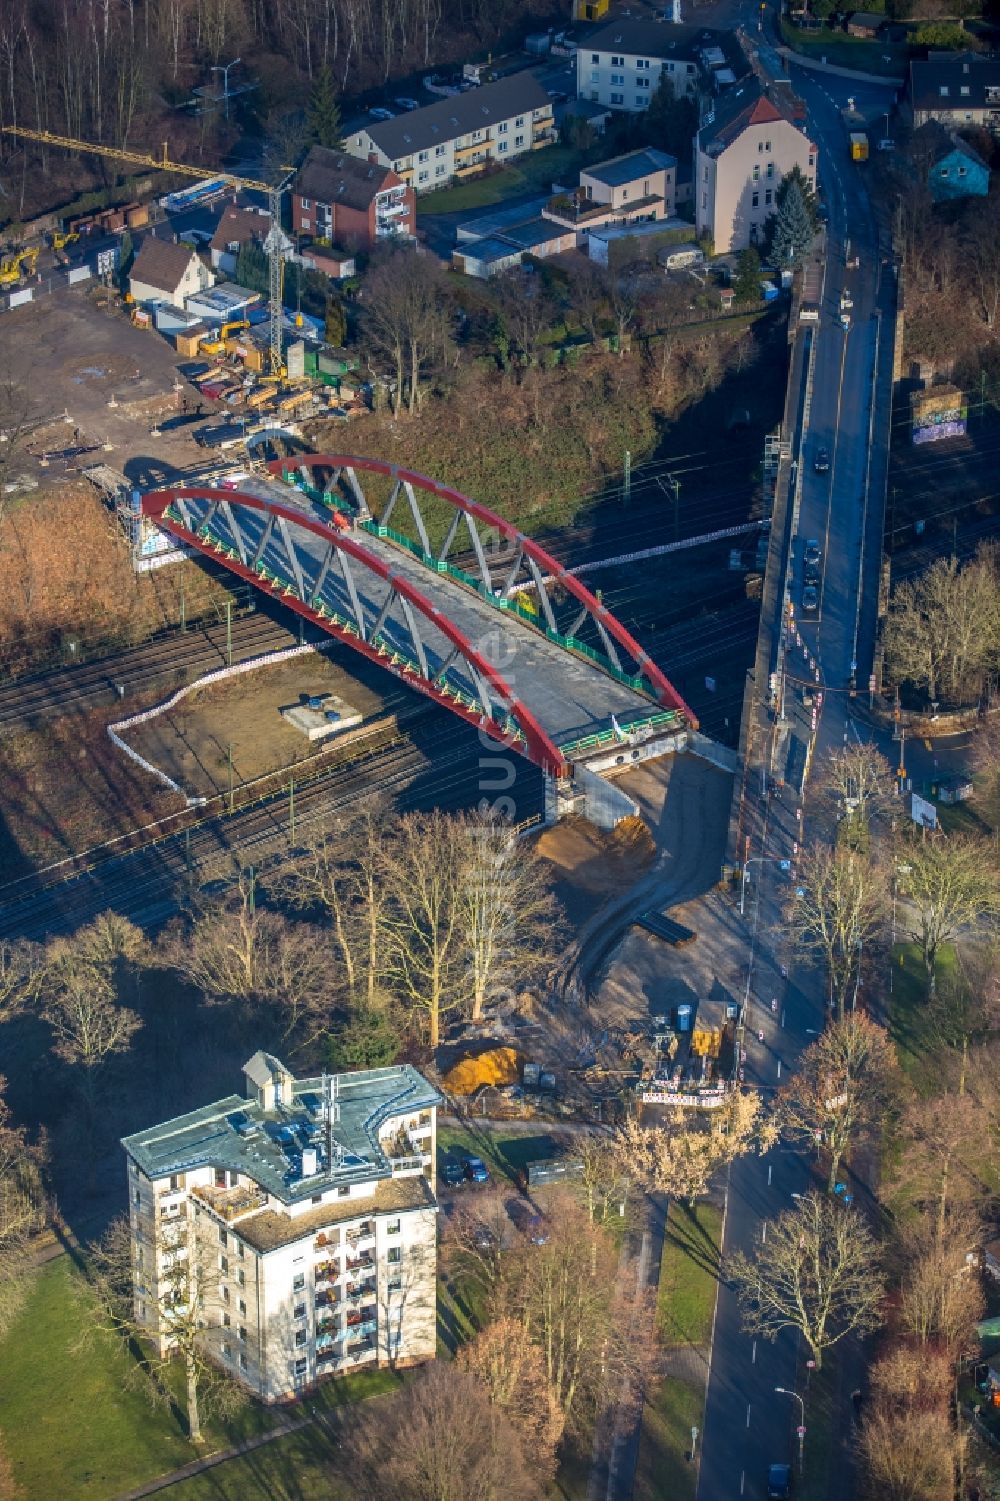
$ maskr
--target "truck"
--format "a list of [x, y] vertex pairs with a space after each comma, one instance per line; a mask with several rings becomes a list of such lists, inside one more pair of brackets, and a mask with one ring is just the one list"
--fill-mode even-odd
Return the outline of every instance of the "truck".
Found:
[[851, 132], [849, 136], [851, 156], [852, 161], [859, 162], [867, 161], [869, 154], [869, 145], [867, 135], [863, 132]]

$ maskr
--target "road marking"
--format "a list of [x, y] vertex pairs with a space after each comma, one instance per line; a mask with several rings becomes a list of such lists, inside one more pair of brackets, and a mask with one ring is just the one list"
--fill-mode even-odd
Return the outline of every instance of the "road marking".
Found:
[[766, 1244], [767, 1232], [767, 1221], [765, 1220], [762, 1226], [762, 1244]]
[[786, 1014], [784, 1009], [782, 1009], [781, 1016], [781, 1025], [783, 1029], [785, 1025]]
[[745, 1471], [741, 1471], [740, 1489], [740, 1493], [741, 1497], [744, 1493], [745, 1479]]
[[750, 1403], [747, 1404], [746, 1423], [746, 1427], [749, 1428], [751, 1420], [751, 1405]]
[[779, 1058], [777, 1065], [777, 1077], [780, 1081], [781, 1075], [781, 1061]]
[[754, 1339], [752, 1347], [752, 1364], [756, 1363], [757, 1342]]
[[769, 1163], [768, 1168], [768, 1176], [767, 1181], [769, 1187], [772, 1183], [772, 1175], [773, 1165]]

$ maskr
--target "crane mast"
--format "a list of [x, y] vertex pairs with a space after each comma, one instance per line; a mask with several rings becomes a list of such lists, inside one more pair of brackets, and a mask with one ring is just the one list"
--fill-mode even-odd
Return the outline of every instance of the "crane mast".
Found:
[[[269, 354], [272, 374], [281, 374], [283, 369], [282, 348], [282, 297], [283, 263], [291, 246], [280, 227], [282, 194], [291, 178], [291, 171], [278, 183], [247, 178], [224, 170], [213, 174], [243, 189], [266, 194], [271, 218], [271, 227], [265, 242], [269, 268]], [[3, 133], [76, 153], [86, 152], [139, 167], [170, 172], [194, 178], [204, 178], [206, 169], [169, 159], [167, 142], [162, 142], [162, 155], [112, 147], [19, 126], [0, 125]]]

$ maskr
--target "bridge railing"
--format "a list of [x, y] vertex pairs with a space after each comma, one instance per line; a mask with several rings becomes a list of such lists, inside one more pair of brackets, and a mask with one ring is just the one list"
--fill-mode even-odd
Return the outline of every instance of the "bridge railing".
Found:
[[611, 729], [598, 731], [574, 741], [560, 745], [560, 749], [568, 758], [621, 741], [622, 737], [641, 730], [662, 728], [678, 722], [680, 717], [675, 711], [664, 711], [653, 715], [621, 723], [618, 731]]

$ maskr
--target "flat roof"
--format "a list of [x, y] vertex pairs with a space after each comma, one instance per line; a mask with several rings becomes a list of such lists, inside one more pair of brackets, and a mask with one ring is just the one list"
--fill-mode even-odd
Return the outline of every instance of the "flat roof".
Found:
[[695, 232], [695, 226], [688, 220], [674, 216], [660, 220], [644, 222], [631, 225], [615, 226], [604, 226], [589, 230], [589, 237], [605, 240], [611, 240], [676, 232], [681, 229], [691, 233]]
[[515, 257], [522, 253], [523, 247], [516, 245], [510, 240], [492, 236], [479, 240], [465, 241], [456, 246], [454, 253], [468, 259], [473, 259], [482, 263], [488, 263]]
[[581, 169], [581, 178], [588, 177], [609, 187], [621, 186], [657, 172], [674, 168], [677, 164], [676, 157], [653, 148], [639, 150]]
[[554, 240], [562, 238], [573, 231], [565, 225], [539, 217], [522, 224], [512, 226], [501, 234], [498, 238], [509, 242], [516, 247], [528, 249], [535, 245], [544, 245]]
[[257, 1250], [266, 1253], [339, 1222], [423, 1208], [433, 1209], [436, 1203], [429, 1184], [422, 1174], [380, 1181], [373, 1196], [336, 1199], [303, 1213], [292, 1217], [266, 1210], [240, 1219], [233, 1227], [234, 1233]]
[[487, 238], [512, 226], [525, 224], [539, 215], [550, 199], [550, 193], [508, 206], [499, 205], [464, 220], [456, 226], [456, 231], [473, 235], [479, 238]]
[[[382, 1069], [357, 1071], [334, 1076], [339, 1118], [333, 1127], [334, 1161], [326, 1162], [322, 1076], [292, 1081], [292, 1103], [265, 1112], [254, 1099], [234, 1095], [122, 1139], [122, 1146], [148, 1177], [158, 1178], [206, 1166], [234, 1171], [254, 1180], [270, 1195], [289, 1206], [327, 1187], [392, 1176], [389, 1161], [378, 1143], [378, 1131], [387, 1117], [437, 1105], [442, 1097], [412, 1066], [404, 1064]], [[317, 1149], [317, 1173], [302, 1177], [302, 1151], [310, 1147]]]

